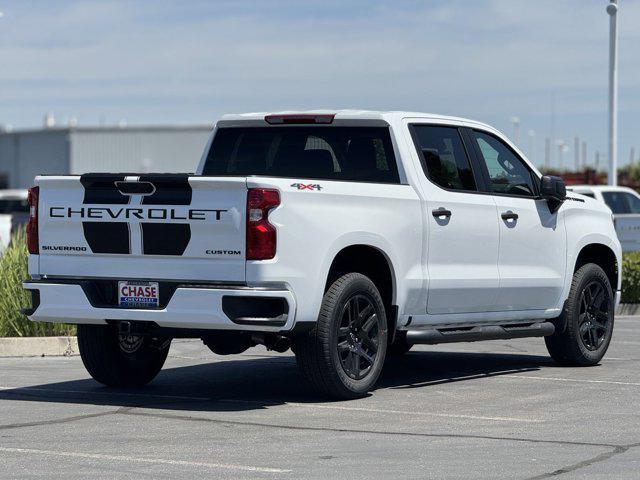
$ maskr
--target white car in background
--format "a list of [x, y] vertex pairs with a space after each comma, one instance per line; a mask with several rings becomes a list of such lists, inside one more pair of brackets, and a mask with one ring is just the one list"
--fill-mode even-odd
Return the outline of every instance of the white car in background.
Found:
[[623, 251], [640, 251], [640, 195], [633, 189], [626, 187], [610, 186], [602, 185], [598, 186], [592, 185], [578, 185], [567, 187], [568, 190], [593, 198], [604, 203], [611, 209], [614, 216], [614, 222], [617, 234], [622, 246]]
[[29, 208], [27, 200], [27, 190], [0, 190], [0, 254], [8, 246], [13, 229], [18, 225], [24, 224], [28, 221]]

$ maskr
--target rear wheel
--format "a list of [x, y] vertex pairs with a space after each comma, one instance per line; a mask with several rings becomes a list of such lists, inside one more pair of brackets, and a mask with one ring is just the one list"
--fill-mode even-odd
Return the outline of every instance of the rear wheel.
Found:
[[555, 333], [551, 336], [545, 338], [547, 349], [554, 360], [563, 365], [572, 366], [589, 366], [597, 364], [605, 355], [612, 337], [614, 322], [614, 298], [611, 286], [608, 278], [604, 271], [596, 264], [585, 264], [574, 275], [570, 293], [559, 323], [565, 325], [564, 330]]
[[317, 391], [335, 398], [347, 399], [361, 397], [373, 388], [381, 372], [385, 357], [387, 342], [387, 326], [384, 305], [378, 289], [368, 277], [358, 273], [351, 273], [338, 278], [327, 291], [324, 297], [317, 323], [312, 330], [294, 339], [297, 362], [306, 378]]
[[171, 339], [153, 338], [149, 336], [119, 335], [112, 327], [105, 325], [78, 325], [78, 344], [81, 357], [86, 369], [95, 380], [107, 386], [120, 387], [133, 387], [145, 385], [155, 378], [163, 366], [168, 355]]

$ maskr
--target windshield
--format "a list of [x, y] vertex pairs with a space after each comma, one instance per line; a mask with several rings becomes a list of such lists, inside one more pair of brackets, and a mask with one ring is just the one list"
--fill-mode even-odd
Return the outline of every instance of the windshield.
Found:
[[640, 199], [634, 195], [628, 192], [620, 192], [611, 191], [602, 193], [605, 203], [607, 204], [614, 214], [640, 214]]
[[0, 214], [25, 213], [29, 211], [28, 203], [26, 199], [6, 199], [4, 200], [0, 200]]
[[203, 175], [220, 176], [262, 176], [387, 183], [400, 183], [388, 127], [293, 127], [220, 128], [216, 133], [203, 170]]

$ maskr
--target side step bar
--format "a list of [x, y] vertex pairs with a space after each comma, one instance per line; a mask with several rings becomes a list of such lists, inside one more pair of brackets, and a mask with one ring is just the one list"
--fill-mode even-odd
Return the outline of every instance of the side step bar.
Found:
[[479, 326], [456, 328], [433, 328], [407, 331], [407, 342], [410, 344], [433, 344], [463, 342], [472, 342], [486, 340], [491, 340], [549, 336], [553, 334], [555, 330], [554, 324], [550, 322], [536, 322], [538, 323], [498, 326]]

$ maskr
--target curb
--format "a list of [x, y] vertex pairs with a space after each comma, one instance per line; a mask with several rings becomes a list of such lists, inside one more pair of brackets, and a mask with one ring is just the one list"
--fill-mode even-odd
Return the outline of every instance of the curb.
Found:
[[31, 357], [54, 356], [73, 356], [78, 355], [78, 346], [76, 337], [7, 337], [5, 338], [0, 338], [0, 357]]
[[616, 315], [640, 315], [640, 303], [620, 303], [616, 311]]

